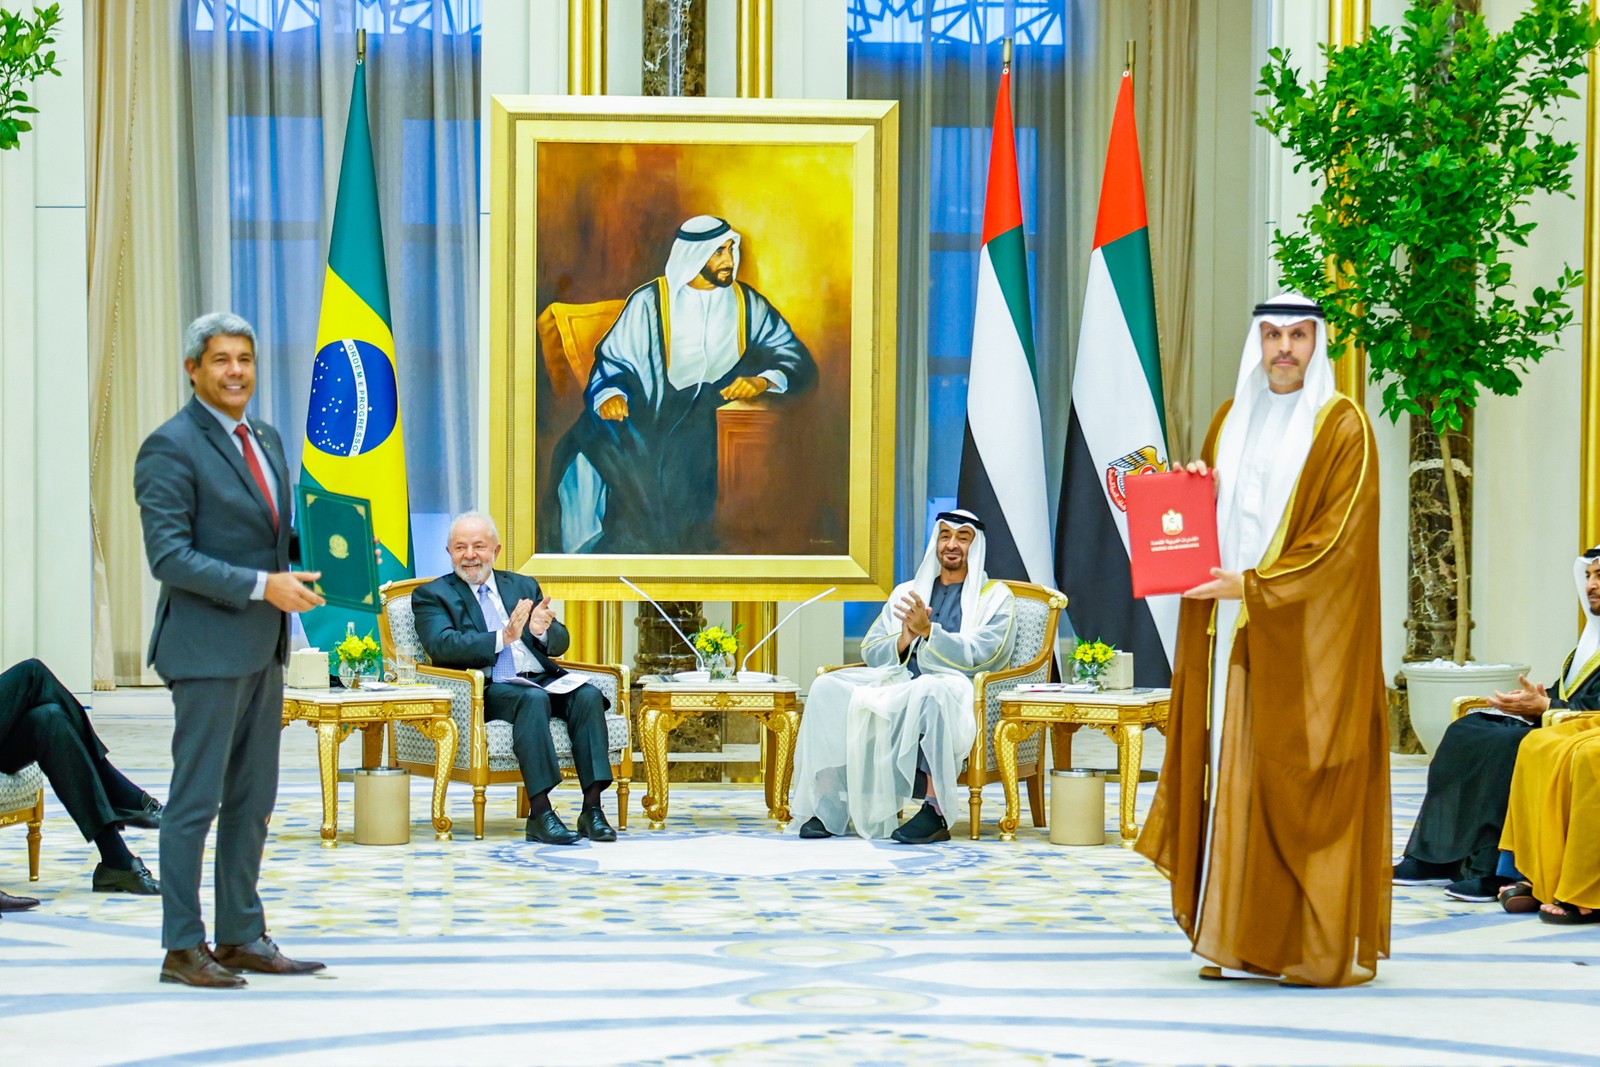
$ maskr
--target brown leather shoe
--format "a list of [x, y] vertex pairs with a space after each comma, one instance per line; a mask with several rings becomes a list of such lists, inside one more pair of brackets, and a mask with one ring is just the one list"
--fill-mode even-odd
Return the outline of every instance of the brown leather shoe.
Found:
[[246, 970], [275, 975], [294, 975], [314, 973], [325, 969], [325, 963], [308, 961], [296, 961], [284, 955], [270, 937], [264, 934], [257, 940], [244, 945], [217, 945], [215, 957], [220, 965], [235, 971]]
[[161, 966], [160, 981], [164, 983], [177, 983], [203, 988], [236, 989], [245, 987], [248, 982], [220, 966], [206, 943], [202, 942], [193, 948], [168, 951]]
[[0, 890], [0, 912], [27, 910], [38, 906], [41, 902], [36, 898], [12, 895]]

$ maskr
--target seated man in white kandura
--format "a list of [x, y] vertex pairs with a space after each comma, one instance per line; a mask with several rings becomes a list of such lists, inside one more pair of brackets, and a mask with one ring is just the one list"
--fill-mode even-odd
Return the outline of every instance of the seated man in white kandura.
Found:
[[[859, 837], [919, 845], [951, 838], [942, 806], [954, 798], [960, 767], [975, 739], [973, 674], [1008, 663], [1013, 639], [1013, 595], [1004, 582], [986, 580], [983, 523], [967, 511], [942, 512], [914, 580], [896, 586], [861, 644], [866, 666], [843, 669], [817, 677], [807, 699], [796, 746], [794, 809], [803, 839], [841, 835], [851, 823]], [[902, 826], [894, 827], [906, 798], [926, 796], [922, 808]]]

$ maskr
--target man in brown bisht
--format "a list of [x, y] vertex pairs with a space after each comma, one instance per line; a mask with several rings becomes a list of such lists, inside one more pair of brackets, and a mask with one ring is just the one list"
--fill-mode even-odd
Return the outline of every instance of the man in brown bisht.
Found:
[[1217, 411], [1193, 472], [1216, 468], [1221, 563], [1211, 581], [1188, 591], [1181, 606], [1166, 757], [1152, 810], [1137, 846], [1171, 880], [1174, 917], [1193, 942], [1203, 978], [1267, 978], [1298, 985], [1343, 986], [1369, 981], [1389, 949], [1391, 840], [1386, 700], [1380, 659], [1377, 465], [1373, 435], [1360, 408], [1335, 390], [1321, 308], [1294, 293], [1256, 307], [1234, 397]]

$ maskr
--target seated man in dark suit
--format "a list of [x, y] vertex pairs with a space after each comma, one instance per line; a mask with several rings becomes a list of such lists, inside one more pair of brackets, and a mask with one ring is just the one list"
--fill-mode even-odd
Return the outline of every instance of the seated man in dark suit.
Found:
[[[532, 806], [526, 825], [526, 840], [550, 844], [574, 844], [582, 837], [607, 842], [617, 838], [602, 812], [601, 794], [612, 781], [604, 716], [608, 703], [604, 695], [587, 682], [568, 692], [547, 692], [545, 687], [567, 673], [550, 659], [566, 651], [571, 639], [565, 626], [553, 615], [536, 579], [493, 568], [501, 549], [495, 524], [486, 516], [468, 512], [452, 521], [447, 541], [454, 571], [415, 589], [412, 600], [416, 630], [424, 650], [435, 665], [456, 669], [481, 669], [490, 676], [485, 686], [485, 719], [510, 722], [513, 730], [513, 745]], [[552, 714], [566, 722], [583, 797], [576, 833], [569, 830], [552, 810], [548, 794], [560, 781], [560, 770], [548, 726]]]
[[[158, 895], [160, 885], [137, 856], [131, 853], [121, 837], [124, 826], [159, 828], [162, 806], [109, 763], [106, 748], [96, 736], [83, 706], [43, 663], [33, 658], [0, 673], [0, 772], [13, 773], [36, 761], [86, 840], [94, 842], [102, 857], [91, 876], [94, 892], [122, 891], [142, 895]], [[0, 911], [20, 909], [0, 898]]]

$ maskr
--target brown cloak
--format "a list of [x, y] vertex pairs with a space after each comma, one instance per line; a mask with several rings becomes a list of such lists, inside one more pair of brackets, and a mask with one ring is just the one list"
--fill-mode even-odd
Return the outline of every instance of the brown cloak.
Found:
[[[1317, 415], [1315, 436], [1283, 518], [1258, 568], [1244, 573], [1244, 600], [1230, 660], [1209, 882], [1201, 915], [1201, 882], [1210, 799], [1207, 786], [1214, 602], [1186, 599], [1180, 612], [1166, 757], [1153, 805], [1137, 847], [1172, 881], [1173, 915], [1200, 955], [1219, 964], [1326, 987], [1370, 981], [1389, 947], [1391, 846], [1386, 695], [1381, 666], [1377, 467], [1374, 438], [1362, 412], [1347, 398], [1337, 395]], [[1231, 400], [1214, 417], [1201, 454], [1210, 464]]]

